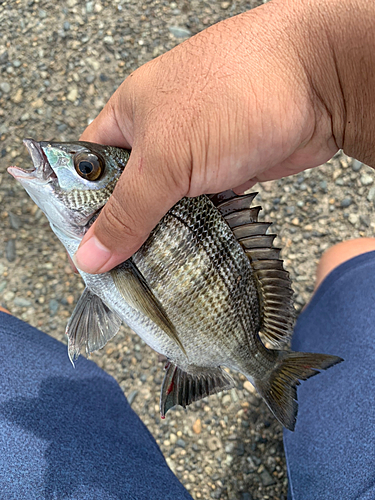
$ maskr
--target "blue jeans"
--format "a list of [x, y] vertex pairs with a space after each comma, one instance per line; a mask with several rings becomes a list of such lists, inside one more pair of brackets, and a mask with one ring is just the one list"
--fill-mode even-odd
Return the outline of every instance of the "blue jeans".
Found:
[[289, 479], [289, 498], [295, 500], [375, 500], [375, 252], [369, 252], [344, 263], [333, 271], [323, 282], [307, 307], [298, 319], [292, 344], [294, 350], [322, 352], [342, 356], [344, 362], [301, 384], [298, 390], [299, 411], [295, 432], [284, 431], [284, 441]]
[[[155, 498], [166, 500], [192, 500], [190, 496], [169, 469], [153, 438], [129, 405], [117, 383], [92, 362], [80, 357], [75, 370], [71, 367], [64, 345], [19, 320], [0, 312], [0, 500], [66, 499], [77, 500], [147, 500]], [[303, 351], [324, 352], [341, 356], [345, 362], [302, 384], [298, 389], [299, 413], [295, 433], [285, 431], [284, 437], [290, 483], [290, 498], [294, 500], [375, 500], [375, 411], [374, 407], [375, 361], [375, 251], [346, 262], [327, 277], [298, 321], [292, 348]]]

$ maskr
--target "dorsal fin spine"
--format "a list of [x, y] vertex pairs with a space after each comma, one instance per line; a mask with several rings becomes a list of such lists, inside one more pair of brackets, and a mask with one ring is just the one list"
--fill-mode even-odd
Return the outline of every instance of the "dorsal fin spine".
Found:
[[260, 302], [262, 320], [261, 331], [268, 341], [277, 346], [286, 342], [290, 339], [295, 318], [295, 312], [293, 304], [293, 292], [289, 275], [283, 268], [283, 262], [280, 258], [280, 248], [274, 247], [273, 242], [277, 235], [267, 233], [268, 227], [272, 224], [267, 222], [258, 222], [258, 217], [261, 207], [250, 207], [257, 193], [251, 193], [246, 195], [238, 196], [232, 191], [226, 191], [209, 197], [228, 224], [237, 240], [243, 248], [251, 263], [257, 283]]

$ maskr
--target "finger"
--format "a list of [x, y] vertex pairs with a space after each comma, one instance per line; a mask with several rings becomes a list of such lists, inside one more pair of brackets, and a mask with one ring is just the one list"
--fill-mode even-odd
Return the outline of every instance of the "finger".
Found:
[[187, 190], [181, 186], [189, 186], [188, 180], [184, 183], [179, 176], [165, 174], [169, 171], [164, 158], [158, 158], [149, 154], [143, 156], [134, 149], [128, 163], [112, 195], [98, 218], [85, 236], [74, 258], [75, 265], [84, 272], [94, 274], [106, 272], [127, 259], [142, 245], [151, 231], [170, 208], [186, 194]]
[[[130, 118], [130, 102], [118, 91], [125, 85], [123, 84], [114, 94], [97, 117], [92, 121], [81, 135], [80, 140], [130, 149], [132, 144], [132, 122]], [[121, 115], [121, 120], [117, 119]]]
[[246, 191], [250, 189], [258, 182], [256, 178], [254, 178], [232, 189], [234, 190], [235, 194], [240, 195], [244, 194], [245, 192]]
[[72, 273], [78, 274], [78, 270], [75, 265], [69, 254], [67, 254], [68, 260], [69, 265], [71, 269], [74, 272]]

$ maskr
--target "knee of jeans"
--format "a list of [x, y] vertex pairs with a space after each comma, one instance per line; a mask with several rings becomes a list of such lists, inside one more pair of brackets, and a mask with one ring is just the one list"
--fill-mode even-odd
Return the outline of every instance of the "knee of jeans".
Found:
[[357, 238], [359, 239], [348, 240], [337, 244], [327, 250], [322, 256], [318, 264], [316, 275], [316, 282], [315, 287], [316, 289], [328, 274], [341, 264], [361, 254], [375, 250], [375, 238]]

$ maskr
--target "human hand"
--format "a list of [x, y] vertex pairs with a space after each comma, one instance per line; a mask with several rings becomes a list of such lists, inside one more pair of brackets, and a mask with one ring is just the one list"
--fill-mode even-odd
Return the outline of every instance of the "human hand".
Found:
[[309, 2], [276, 0], [262, 7], [214, 25], [135, 71], [122, 84], [99, 115], [82, 134], [83, 140], [133, 149], [130, 160], [109, 201], [83, 240], [75, 258], [76, 265], [82, 270], [92, 273], [106, 272], [132, 255], [141, 245], [164, 214], [182, 197], [217, 192], [231, 188], [241, 192], [257, 182], [290, 175], [326, 162], [348, 139], [346, 119], [349, 113], [340, 76], [342, 62], [335, 52], [327, 25], [341, 13], [338, 0], [316, 2], [325, 6], [324, 16]]

